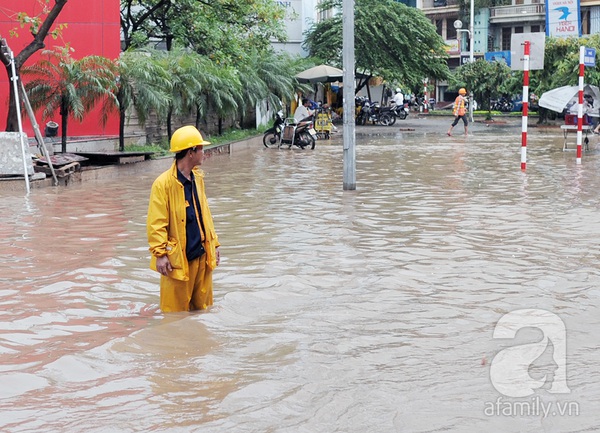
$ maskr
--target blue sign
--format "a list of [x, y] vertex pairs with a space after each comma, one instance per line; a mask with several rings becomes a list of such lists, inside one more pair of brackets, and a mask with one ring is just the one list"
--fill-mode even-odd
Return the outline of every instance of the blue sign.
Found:
[[486, 61], [490, 62], [497, 61], [504, 61], [510, 68], [511, 64], [511, 51], [508, 50], [506, 51], [487, 52], [484, 56]]
[[586, 47], [584, 51], [584, 66], [595, 67], [596, 65], [595, 56], [596, 58], [596, 52], [595, 48], [588, 48]]

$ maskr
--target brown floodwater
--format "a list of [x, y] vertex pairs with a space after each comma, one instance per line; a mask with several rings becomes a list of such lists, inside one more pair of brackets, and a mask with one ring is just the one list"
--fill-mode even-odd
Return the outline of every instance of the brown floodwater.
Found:
[[[158, 309], [158, 274], [148, 269], [145, 219], [150, 183], [170, 162], [154, 163], [142, 175], [32, 191], [26, 198], [22, 193], [0, 193], [0, 432], [34, 432], [371, 433], [394, 432], [575, 432], [600, 430], [598, 350], [600, 339], [600, 154], [594, 137], [581, 165], [576, 165], [574, 151], [563, 152], [560, 133], [541, 130], [530, 133], [527, 171], [520, 171], [520, 128], [474, 128], [476, 134], [465, 140], [459, 124], [455, 138], [436, 132], [404, 131], [395, 135], [357, 134], [357, 191], [343, 191], [343, 153], [340, 140], [319, 141], [314, 151], [255, 148], [209, 158], [204, 164], [212, 212], [221, 243], [222, 262], [215, 274], [215, 306], [208, 312], [163, 315]], [[509, 414], [515, 400], [496, 391], [489, 370], [495, 356], [512, 342], [493, 338], [495, 325], [504, 314], [524, 308], [549, 311], [565, 322], [568, 393], [554, 394], [542, 387], [519, 401], [533, 409], [538, 402], [553, 409], [547, 413]], [[522, 336], [522, 340], [540, 342], [540, 333]], [[504, 412], [489, 412], [491, 405], [500, 401]]]

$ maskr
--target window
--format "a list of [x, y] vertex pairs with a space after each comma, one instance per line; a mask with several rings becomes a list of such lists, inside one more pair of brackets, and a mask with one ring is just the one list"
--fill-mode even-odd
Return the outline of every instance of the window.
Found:
[[447, 36], [446, 34], [446, 39], [450, 40], [451, 39], [458, 39], [458, 37], [456, 29], [454, 28], [453, 21], [452, 21], [448, 19], [447, 22], [446, 30]]
[[501, 49], [504, 50], [510, 50], [511, 40], [511, 28], [502, 28], [502, 33], [501, 38], [502, 36], [502, 42], [501, 40], [502, 45]]
[[437, 34], [443, 37], [443, 20], [441, 19], [437, 19], [439, 20], [435, 20], [435, 23]]

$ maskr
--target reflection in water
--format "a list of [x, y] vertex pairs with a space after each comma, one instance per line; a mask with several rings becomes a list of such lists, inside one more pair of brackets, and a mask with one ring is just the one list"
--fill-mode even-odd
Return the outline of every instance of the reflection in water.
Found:
[[[222, 245], [222, 265], [215, 273], [215, 306], [207, 313], [162, 315], [158, 309], [158, 275], [149, 270], [144, 220], [151, 182], [166, 166], [157, 164], [134, 181], [108, 181], [33, 192], [26, 200], [21, 195], [4, 195], [0, 209], [0, 305], [0, 430], [8, 432], [373, 432], [577, 431], [599, 427], [592, 406], [599, 397], [593, 351], [598, 346], [600, 278], [598, 268], [600, 219], [598, 195], [600, 180], [598, 154], [591, 151], [577, 167], [572, 153], [562, 151], [559, 137], [530, 134], [527, 172], [520, 171], [519, 136], [491, 130], [463, 140], [423, 134], [357, 137], [357, 191], [343, 191], [342, 147], [339, 142], [319, 142], [315, 151], [257, 149], [210, 158], [204, 165], [213, 214]], [[498, 398], [482, 358], [492, 359], [499, 348], [492, 331], [501, 314], [520, 308], [543, 308], [560, 315], [568, 329], [569, 395], [539, 394], [548, 401], [577, 401], [582, 409], [579, 417], [488, 417], [483, 405]]]

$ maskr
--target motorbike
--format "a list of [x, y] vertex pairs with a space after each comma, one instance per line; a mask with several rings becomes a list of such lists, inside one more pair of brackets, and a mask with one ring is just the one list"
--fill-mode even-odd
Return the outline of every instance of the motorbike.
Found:
[[507, 98], [502, 96], [499, 100], [495, 101], [492, 102], [491, 110], [503, 112], [511, 112], [513, 109], [513, 105], [511, 101]]
[[276, 113], [273, 127], [266, 130], [263, 136], [263, 145], [268, 148], [275, 147], [280, 148], [287, 144], [289, 148], [296, 146], [302, 149], [308, 147], [315, 149], [317, 133], [314, 128], [313, 116], [296, 123], [293, 118], [286, 119], [282, 111]]
[[391, 109], [391, 113], [396, 117], [401, 119], [402, 120], [406, 119], [409, 114], [410, 111], [408, 102], [400, 105], [394, 104], [390, 107]]
[[396, 120], [396, 116], [392, 112], [391, 107], [381, 107], [379, 103], [372, 103], [367, 100], [363, 100], [356, 122], [359, 125], [364, 125], [371, 121], [374, 124], [380, 124], [384, 126], [392, 126]]

